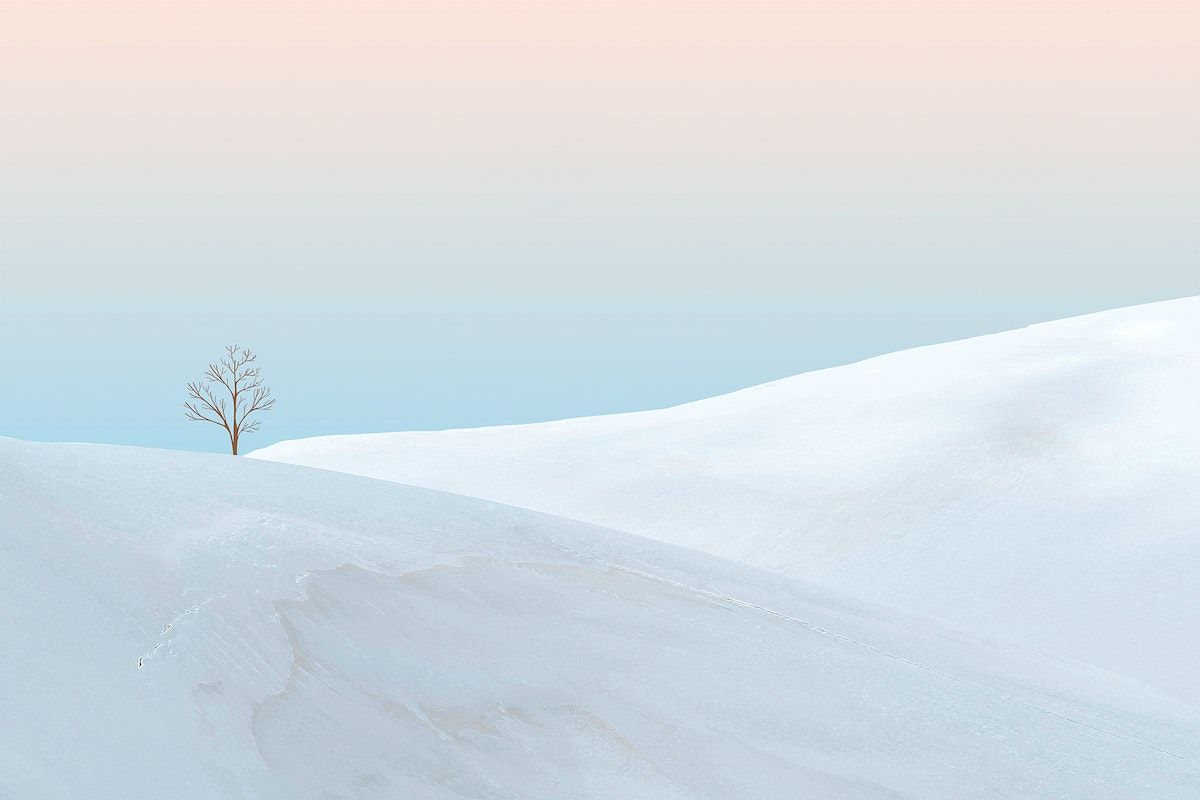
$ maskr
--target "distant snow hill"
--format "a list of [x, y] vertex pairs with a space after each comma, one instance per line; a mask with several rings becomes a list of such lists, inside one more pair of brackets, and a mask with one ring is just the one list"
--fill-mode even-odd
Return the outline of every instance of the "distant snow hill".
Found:
[[[0, 439], [0, 798], [21, 800], [163, 798], [573, 798], [781, 798], [1195, 798], [1200, 795], [1200, 712], [1099, 669], [984, 640], [792, 579], [671, 545], [484, 501], [345, 475], [247, 459], [92, 445], [52, 445]], [[1139, 486], [1148, 541], [1170, 529], [1173, 475], [1162, 473], [1157, 498]], [[1112, 547], [1115, 501], [1093, 509], [1098, 547]], [[1098, 475], [1097, 496], [1126, 490], [1130, 467]], [[1131, 575], [1141, 580], [1160, 545], [1125, 552]], [[1149, 615], [1164, 604], [1147, 593], [1140, 606], [1152, 628], [1165, 629]], [[1062, 576], [1090, 599], [1086, 571]], [[1125, 380], [1156, 367], [1131, 357]], [[940, 510], [947, 527], [962, 532], [953, 506]], [[1180, 454], [1179, 436], [1158, 441], [1166, 454]], [[1175, 573], [1165, 570], [1160, 585], [1178, 592]], [[849, 515], [846, 535], [868, 536]], [[1140, 447], [1132, 459], [1166, 458]], [[1028, 546], [1026, 531], [1012, 531], [1016, 545]]]
[[664, 410], [487, 429], [324, 437], [279, 443], [251, 455], [477, 496], [648, 536], [823, 584], [846, 594], [947, 621], [961, 628], [1107, 668], [1189, 701], [1200, 701], [1200, 432], [1200, 298], [1187, 298], [1085, 316], [958, 342], [910, 350]]

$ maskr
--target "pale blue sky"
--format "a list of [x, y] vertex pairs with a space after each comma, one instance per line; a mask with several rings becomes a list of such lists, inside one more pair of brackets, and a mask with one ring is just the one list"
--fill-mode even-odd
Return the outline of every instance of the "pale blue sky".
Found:
[[204, 7], [180, 5], [85, 19], [31, 3], [0, 26], [6, 75], [0, 94], [0, 434], [33, 439], [111, 442], [222, 451], [221, 431], [183, 419], [183, 389], [228, 342], [255, 347], [279, 405], [243, 449], [308, 435], [520, 422], [664, 406], [873, 355], [1087, 312], [1200, 292], [1200, 64], [1183, 5], [1178, 21], [1129, 6], [978, 6], [978, 13], [934, 3], [893, 17], [817, 4], [729, 5], [719, 25], [668, 2], [630, 26], [634, 6], [586, 6], [603, 20], [588, 25], [555, 5], [496, 7], [461, 31], [454, 15], [411, 20], [399, 3], [387, 21], [349, 12], [280, 28], [277, 5], [262, 4], [222, 26], [195, 19]]

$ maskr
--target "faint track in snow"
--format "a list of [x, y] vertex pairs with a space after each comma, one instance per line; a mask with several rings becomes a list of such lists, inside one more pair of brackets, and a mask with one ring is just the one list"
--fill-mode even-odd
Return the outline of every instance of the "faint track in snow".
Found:
[[160, 649], [169, 642], [163, 638], [170, 633], [180, 621], [186, 617], [196, 613], [202, 608], [217, 599], [223, 599], [226, 595], [222, 595], [210, 597], [192, 606], [173, 617], [159, 635], [160, 641], [144, 654], [137, 659], [137, 666], [140, 670], [148, 660]]

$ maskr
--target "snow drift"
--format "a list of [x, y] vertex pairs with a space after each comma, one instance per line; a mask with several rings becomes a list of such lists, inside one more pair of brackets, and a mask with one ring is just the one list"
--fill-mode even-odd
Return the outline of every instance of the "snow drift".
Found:
[[0, 439], [0, 797], [8, 798], [616, 798], [1195, 798], [1200, 792], [1200, 721], [1196, 712], [1109, 672], [991, 643], [791, 579], [689, 550], [515, 508], [379, 481], [246, 459], [100, 446], [34, 444]]
[[1200, 700], [1200, 490], [1200, 298], [1189, 298], [1091, 315], [959, 342], [911, 350], [660, 411], [486, 429], [324, 437], [279, 443], [252, 455], [472, 495], [653, 537], [830, 586], [842, 592], [1118, 671], [1188, 700]]

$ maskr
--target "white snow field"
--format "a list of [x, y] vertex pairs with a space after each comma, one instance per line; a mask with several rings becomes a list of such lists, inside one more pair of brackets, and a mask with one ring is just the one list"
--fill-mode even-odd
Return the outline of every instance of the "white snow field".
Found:
[[222, 456], [93, 445], [36, 444], [0, 438], [0, 797], [7, 798], [578, 798], [1121, 798], [1200, 797], [1200, 711], [1112, 673], [985, 640], [766, 571], [655, 541], [480, 500], [314, 469]]
[[1092, 664], [1136, 679], [1186, 702], [1200, 699], [1200, 300], [1194, 297], [1100, 313], [947, 344], [915, 349], [799, 376], [664, 410], [487, 429], [323, 437], [279, 443], [251, 455], [472, 495], [664, 540], [831, 587], [847, 595], [939, 619], [966, 630]]

